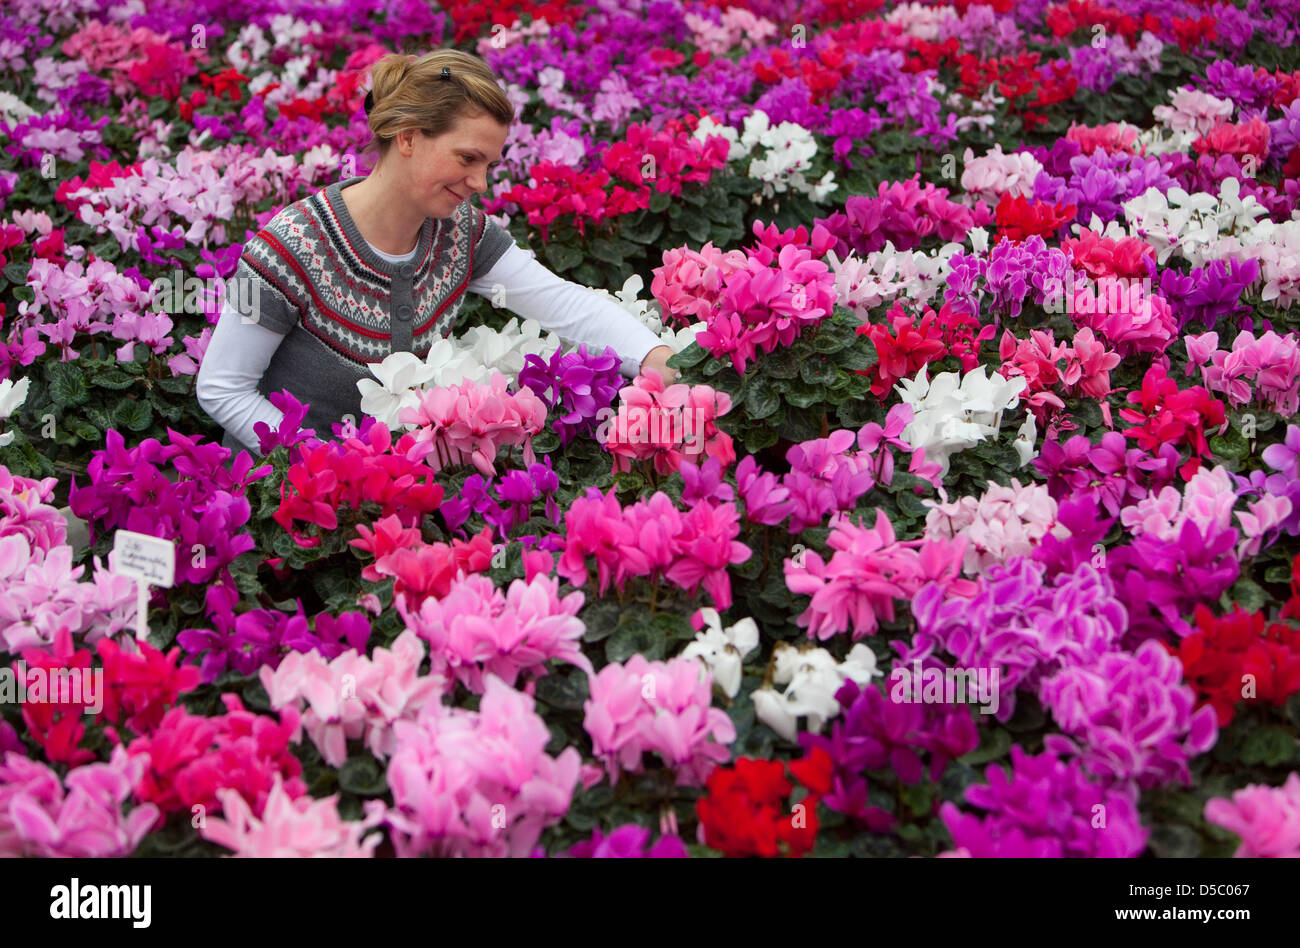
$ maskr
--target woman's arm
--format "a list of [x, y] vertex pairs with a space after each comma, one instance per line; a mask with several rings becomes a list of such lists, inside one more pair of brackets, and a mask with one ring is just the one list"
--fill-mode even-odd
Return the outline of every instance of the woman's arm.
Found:
[[283, 418], [283, 413], [258, 392], [257, 387], [285, 335], [244, 319], [227, 301], [200, 366], [196, 381], [196, 395], [201, 408], [255, 456], [260, 456], [254, 425], [260, 420], [274, 429]]
[[553, 273], [515, 244], [511, 244], [488, 271], [468, 284], [469, 291], [491, 297], [496, 293], [504, 295], [503, 306], [522, 317], [534, 319], [544, 328], [574, 343], [584, 343], [599, 351], [611, 345], [622, 359], [622, 373], [628, 377], [636, 377], [643, 366], [657, 368], [663, 373], [675, 373], [661, 364], [674, 353], [671, 348], [661, 345], [657, 336], [619, 305]]

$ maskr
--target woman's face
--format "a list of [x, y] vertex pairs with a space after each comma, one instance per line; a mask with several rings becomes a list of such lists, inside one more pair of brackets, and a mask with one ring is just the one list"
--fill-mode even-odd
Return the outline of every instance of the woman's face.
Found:
[[412, 203], [420, 206], [428, 217], [449, 218], [460, 203], [475, 194], [487, 193], [489, 171], [500, 162], [502, 149], [509, 129], [485, 113], [471, 117], [463, 115], [454, 127], [438, 137], [430, 137], [422, 132], [411, 131], [400, 133], [395, 143], [404, 162], [406, 192]]

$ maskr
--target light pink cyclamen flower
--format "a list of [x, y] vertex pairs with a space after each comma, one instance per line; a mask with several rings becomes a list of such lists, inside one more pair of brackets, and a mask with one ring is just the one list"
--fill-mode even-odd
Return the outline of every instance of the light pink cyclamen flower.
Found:
[[1232, 799], [1214, 798], [1207, 801], [1204, 811], [1205, 820], [1226, 829], [1241, 837], [1241, 844], [1233, 855], [1238, 858], [1300, 858], [1300, 773], [1292, 772], [1282, 787], [1271, 787], [1253, 784], [1233, 792]]
[[533, 699], [489, 675], [478, 712], [428, 703], [416, 720], [395, 723], [396, 748], [388, 764], [387, 781], [395, 802], [386, 817], [397, 856], [521, 857], [530, 854], [544, 828], [561, 820], [568, 808], [582, 768], [580, 753], [570, 746], [554, 759], [544, 752], [552, 737], [544, 721], [535, 713]]
[[393, 727], [398, 720], [413, 720], [426, 704], [439, 702], [448, 685], [440, 674], [420, 675], [419, 670], [425, 654], [425, 646], [413, 631], [401, 633], [390, 648], [376, 647], [371, 658], [350, 650], [327, 662], [318, 652], [289, 652], [275, 669], [263, 665], [258, 676], [275, 711], [291, 705], [296, 711], [306, 705], [301, 723], [327, 763], [338, 768], [347, 761], [347, 739], [363, 739], [369, 751], [380, 760], [394, 752]]
[[649, 750], [658, 754], [667, 767], [675, 771], [677, 786], [701, 786], [715, 766], [731, 758], [727, 745], [736, 739], [735, 725], [724, 711], [711, 707], [712, 675], [700, 661], [679, 658], [664, 662], [650, 662], [638, 653], [623, 664], [610, 663], [590, 679], [590, 698], [584, 705], [584, 727], [592, 739], [594, 754], [605, 763], [611, 782], [617, 782], [621, 773], [640, 773], [643, 769], [642, 754]]
[[980, 573], [1016, 555], [1030, 555], [1043, 539], [1056, 525], [1057, 505], [1045, 484], [1033, 484], [1022, 486], [1013, 478], [1008, 488], [991, 481], [982, 497], [962, 497], [948, 504], [927, 501], [930, 507], [925, 526], [925, 537], [936, 541], [950, 540], [962, 535], [967, 541], [963, 567], [968, 574]]
[[552, 660], [570, 663], [591, 674], [594, 668], [579, 646], [586, 626], [577, 616], [585, 597], [581, 591], [558, 597], [559, 580], [541, 573], [528, 581], [514, 580], [504, 595], [486, 575], [472, 574], [453, 582], [449, 591], [442, 598], [427, 597], [417, 611], [398, 605], [407, 627], [429, 643], [433, 674], [453, 676], [472, 692], [483, 693], [485, 676], [496, 676], [512, 688], [521, 674], [536, 679], [547, 674], [546, 663]]
[[381, 801], [366, 801], [367, 817], [360, 821], [344, 821], [337, 811], [338, 794], [320, 799], [304, 796], [291, 798], [284, 790], [281, 778], [277, 775], [260, 820], [255, 816], [242, 796], [236, 790], [222, 789], [217, 791], [224, 818], [208, 818], [198, 830], [201, 837], [233, 851], [234, 858], [369, 858], [382, 840], [382, 834], [373, 834], [363, 841], [366, 831], [384, 821], [385, 806]]

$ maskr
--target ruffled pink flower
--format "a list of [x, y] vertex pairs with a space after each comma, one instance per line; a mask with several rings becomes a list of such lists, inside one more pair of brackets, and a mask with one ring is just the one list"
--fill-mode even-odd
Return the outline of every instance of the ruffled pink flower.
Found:
[[148, 803], [134, 807], [123, 817], [123, 807], [145, 770], [146, 761], [129, 756], [125, 748], [115, 747], [109, 763], [91, 763], [69, 772], [64, 783], [44, 764], [27, 759], [22, 753], [9, 752], [0, 766], [0, 856], [60, 858], [119, 858], [131, 855], [159, 817], [158, 807]]
[[488, 676], [477, 712], [429, 702], [416, 720], [395, 723], [396, 749], [389, 762], [386, 779], [395, 801], [386, 818], [398, 857], [421, 856], [527, 857], [545, 828], [559, 821], [567, 811], [583, 765], [577, 749], [570, 747], [553, 759], [544, 751], [552, 736], [543, 719], [534, 712], [534, 699], [509, 687], [494, 676]]
[[650, 662], [638, 653], [624, 664], [610, 663], [589, 679], [591, 696], [584, 706], [584, 727], [592, 739], [594, 754], [603, 760], [612, 782], [617, 782], [622, 772], [639, 773], [643, 770], [642, 754], [649, 750], [658, 754], [668, 768], [675, 771], [678, 786], [701, 786], [715, 766], [731, 758], [727, 745], [736, 739], [735, 725], [724, 711], [711, 707], [712, 676], [703, 664], [692, 659], [675, 659], [668, 662]]
[[428, 461], [436, 470], [446, 466], [470, 463], [485, 476], [494, 476], [496, 455], [501, 448], [522, 445], [524, 462], [530, 464], [536, 460], [531, 439], [546, 425], [546, 404], [527, 386], [514, 393], [507, 392], [507, 378], [497, 371], [487, 385], [467, 381], [459, 385], [433, 388], [424, 392], [417, 406], [403, 410], [400, 417], [402, 423], [417, 425], [417, 441], [433, 443], [436, 452]]
[[1206, 802], [1204, 813], [1206, 821], [1229, 830], [1241, 838], [1241, 844], [1233, 855], [1238, 858], [1300, 858], [1300, 773], [1292, 772], [1282, 787], [1271, 787], [1253, 784], [1234, 792], [1231, 799], [1214, 798]]
[[787, 585], [792, 593], [812, 596], [809, 606], [800, 616], [797, 624], [808, 629], [809, 637], [824, 640], [851, 628], [853, 641], [876, 633], [881, 619], [894, 621], [896, 599], [909, 599], [932, 580], [950, 589], [956, 595], [967, 595], [976, 588], [970, 581], [959, 579], [966, 538], [960, 537], [953, 541], [897, 541], [892, 524], [883, 510], [877, 510], [876, 524], [872, 528], [856, 525], [845, 514], [833, 514], [828, 544], [835, 552], [828, 564], [814, 550], [801, 553], [802, 561], [787, 559], [784, 566]]
[[200, 837], [233, 851], [234, 857], [251, 858], [369, 858], [382, 840], [382, 834], [373, 834], [363, 840], [366, 831], [382, 822], [385, 808], [381, 801], [366, 802], [367, 818], [361, 821], [344, 821], [337, 810], [338, 794], [320, 799], [303, 796], [292, 798], [284, 790], [282, 782], [277, 776], [260, 818], [253, 814], [241, 795], [231, 790], [218, 790], [225, 818], [206, 819], [199, 829]]
[[732, 438], [718, 427], [716, 420], [733, 408], [730, 396], [707, 385], [689, 385], [682, 383], [666, 386], [658, 372], [640, 374], [632, 384], [620, 390], [620, 400], [613, 418], [601, 425], [605, 449], [614, 456], [614, 472], [630, 471], [633, 460], [652, 461], [655, 471], [661, 475], [679, 470], [684, 460], [701, 465], [705, 458], [717, 458], [724, 468], [736, 460]]
[[559, 580], [545, 575], [513, 581], [504, 595], [487, 577], [477, 573], [456, 581], [442, 598], [426, 598], [418, 610], [407, 609], [399, 602], [399, 610], [409, 628], [429, 643], [433, 674], [453, 675], [473, 693], [483, 693], [485, 676], [494, 675], [513, 688], [522, 674], [536, 680], [547, 673], [546, 662], [553, 660], [572, 664], [591, 674], [594, 668], [579, 646], [586, 626], [577, 616], [585, 598], [581, 591], [558, 597]]

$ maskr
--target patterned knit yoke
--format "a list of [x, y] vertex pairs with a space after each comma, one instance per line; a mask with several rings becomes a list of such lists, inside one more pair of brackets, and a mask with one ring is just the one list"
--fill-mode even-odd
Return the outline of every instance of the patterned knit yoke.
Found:
[[231, 301], [242, 317], [285, 336], [258, 386], [263, 396], [285, 389], [310, 407], [305, 424], [323, 438], [332, 438], [331, 426], [350, 416], [355, 423], [361, 421], [359, 379], [375, 379], [369, 368], [399, 350], [425, 357], [434, 342], [452, 332], [469, 283], [489, 270], [514, 240], [468, 200], [458, 205], [449, 219], [425, 218], [413, 256], [406, 262], [392, 263], [377, 255], [361, 235], [342, 200], [341, 190], [365, 179], [356, 176], [283, 208], [243, 247]]

